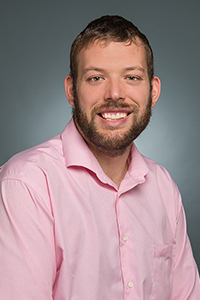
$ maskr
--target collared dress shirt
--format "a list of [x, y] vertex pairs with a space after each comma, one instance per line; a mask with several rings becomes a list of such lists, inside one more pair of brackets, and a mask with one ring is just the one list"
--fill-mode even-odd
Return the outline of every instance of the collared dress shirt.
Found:
[[151, 160], [142, 156], [133, 143], [128, 172], [118, 188], [105, 174], [82, 138], [71, 120], [62, 134], [36, 147], [17, 154], [2, 167], [0, 174], [0, 299], [5, 300], [161, 300], [200, 300], [200, 286], [198, 272], [187, 235], [185, 217], [180, 195], [177, 187], [166, 170]]

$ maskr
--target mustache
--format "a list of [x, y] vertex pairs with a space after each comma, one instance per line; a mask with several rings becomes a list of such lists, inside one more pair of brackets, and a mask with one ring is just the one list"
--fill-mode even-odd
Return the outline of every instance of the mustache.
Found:
[[94, 108], [92, 111], [92, 115], [97, 114], [102, 110], [107, 109], [113, 109], [126, 108], [133, 112], [138, 112], [138, 107], [135, 105], [130, 105], [126, 103], [122, 102], [114, 101], [110, 101], [106, 103]]

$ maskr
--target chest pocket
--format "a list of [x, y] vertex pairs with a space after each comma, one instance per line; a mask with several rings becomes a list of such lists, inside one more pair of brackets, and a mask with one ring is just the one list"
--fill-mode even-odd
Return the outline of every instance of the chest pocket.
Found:
[[169, 300], [170, 298], [171, 291], [172, 287], [172, 264], [174, 245], [170, 244], [154, 244], [153, 247], [153, 275], [152, 273], [153, 281], [152, 292], [151, 296], [151, 300]]

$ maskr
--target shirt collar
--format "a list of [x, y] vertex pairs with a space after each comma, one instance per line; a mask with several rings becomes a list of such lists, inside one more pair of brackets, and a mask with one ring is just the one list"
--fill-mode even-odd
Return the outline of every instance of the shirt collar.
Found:
[[143, 155], [142, 156], [133, 142], [133, 144], [131, 150], [130, 162], [128, 172], [132, 178], [140, 180], [142, 180], [149, 171], [149, 168], [147, 163]]
[[99, 171], [100, 167], [97, 160], [93, 154], [90, 150], [82, 137], [78, 131], [74, 123], [73, 118], [72, 118], [65, 128], [61, 136], [62, 141], [63, 145], [63, 150], [65, 161], [66, 167], [78, 166], [87, 168], [95, 172], [95, 173]]
[[140, 153], [134, 143], [133, 143], [130, 154], [129, 165], [128, 170], [123, 181], [122, 181], [119, 189], [119, 193], [123, 193], [133, 188], [139, 184], [141, 184], [145, 182], [146, 181], [146, 177], [145, 177], [149, 171], [149, 169], [148, 165], [145, 160], [145, 159]]

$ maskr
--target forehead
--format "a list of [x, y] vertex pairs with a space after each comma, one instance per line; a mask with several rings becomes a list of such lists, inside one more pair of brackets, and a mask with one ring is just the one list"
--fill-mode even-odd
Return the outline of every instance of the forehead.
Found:
[[128, 68], [137, 65], [146, 70], [147, 72], [147, 64], [145, 48], [140, 42], [136, 43], [112, 42], [107, 43], [100, 41], [95, 41], [95, 42], [86, 47], [81, 50], [77, 57], [78, 73], [82, 71], [86, 68], [95, 67], [99, 68], [108, 69], [112, 66], [112, 69], [124, 68]]

